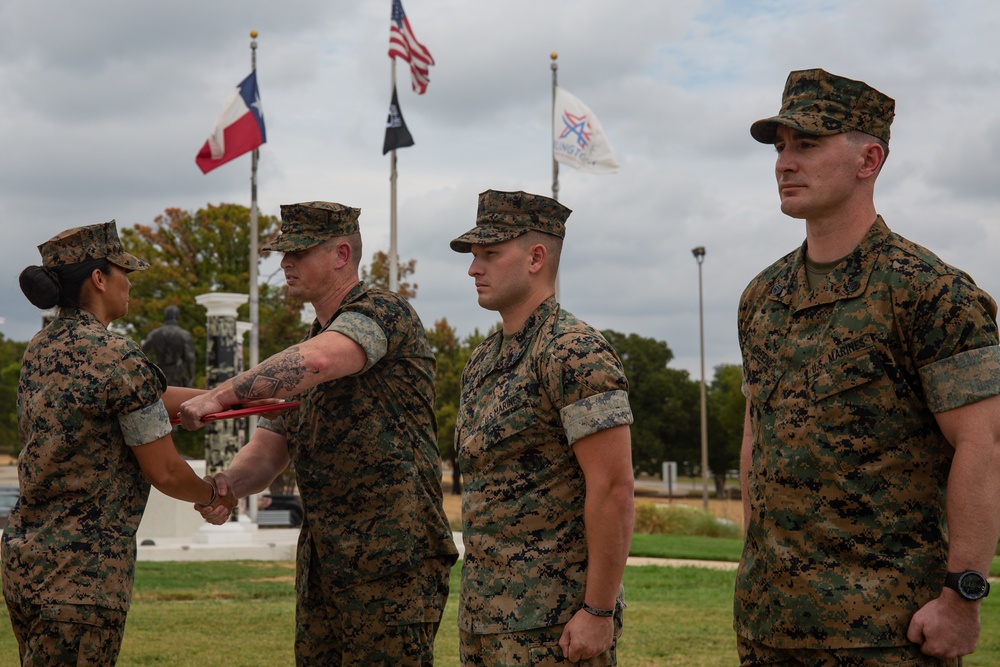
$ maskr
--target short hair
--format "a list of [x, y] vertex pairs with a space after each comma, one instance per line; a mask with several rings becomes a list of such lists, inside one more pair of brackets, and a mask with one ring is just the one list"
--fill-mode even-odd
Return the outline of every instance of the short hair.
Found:
[[[41, 309], [49, 309], [56, 306], [63, 308], [81, 308], [80, 297], [83, 284], [96, 269], [109, 276], [113, 263], [104, 257], [71, 264], [50, 267], [28, 266], [19, 274], [19, 284], [22, 291], [31, 303]], [[126, 271], [119, 266], [117, 270]]]
[[884, 154], [883, 164], [888, 157], [889, 153], [889, 144], [882, 139], [873, 135], [863, 132], [855, 130], [847, 133], [847, 138], [852, 145], [858, 147], [869, 144], [875, 143], [882, 147]]
[[519, 242], [522, 248], [527, 248], [536, 244], [541, 244], [546, 248], [548, 264], [551, 268], [553, 277], [557, 274], [559, 266], [562, 248], [564, 239], [558, 237], [550, 234], [533, 230], [531, 230], [518, 237]]

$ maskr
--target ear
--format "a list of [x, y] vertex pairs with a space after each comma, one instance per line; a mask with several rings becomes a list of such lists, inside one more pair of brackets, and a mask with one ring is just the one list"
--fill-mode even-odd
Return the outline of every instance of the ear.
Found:
[[334, 250], [336, 258], [335, 265], [338, 269], [351, 264], [352, 254], [352, 249], [350, 244], [346, 241], [338, 242]]
[[89, 281], [95, 290], [102, 292], [106, 291], [108, 284], [108, 277], [105, 273], [98, 269], [94, 269], [89, 277]]
[[546, 266], [547, 256], [547, 251], [546, 246], [540, 243], [535, 243], [529, 250], [530, 257], [529, 270], [529, 274], [537, 274]]
[[878, 173], [885, 160], [885, 154], [882, 146], [877, 143], [871, 143], [866, 145], [861, 166], [858, 172], [858, 178], [863, 180], [877, 176]]

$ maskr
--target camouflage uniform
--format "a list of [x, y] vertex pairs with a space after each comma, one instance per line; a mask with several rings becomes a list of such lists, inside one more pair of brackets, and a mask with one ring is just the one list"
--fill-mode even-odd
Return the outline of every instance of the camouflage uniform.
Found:
[[[506, 338], [498, 331], [476, 348], [464, 372], [455, 437], [458, 460], [465, 482], [463, 493], [463, 536], [465, 548], [458, 620], [463, 664], [516, 664], [528, 654], [557, 663], [565, 662], [558, 644], [563, 626], [584, 604], [588, 558], [584, 520], [585, 479], [573, 452], [574, 442], [608, 428], [632, 423], [625, 375], [617, 354], [600, 333], [568, 313], [551, 297], [536, 308], [518, 333]], [[532, 229], [563, 237], [562, 219], [570, 212], [552, 200], [532, 195], [488, 191], [481, 195], [477, 227], [450, 244], [458, 252], [468, 252], [472, 244], [502, 242]], [[614, 644], [608, 652], [580, 665], [616, 665]], [[623, 593], [618, 593], [615, 637], [621, 634]], [[528, 648], [523, 655], [506, 655], [516, 642]], [[480, 655], [487, 651], [497, 662], [483, 662]]]
[[808, 290], [803, 248], [784, 257], [753, 280], [740, 299], [739, 328], [753, 439], [749, 484], [750, 520], [736, 586], [735, 629], [739, 635], [778, 648], [839, 648], [907, 645], [906, 632], [912, 613], [939, 594], [946, 574], [945, 487], [953, 451], [936, 424], [934, 414], [1000, 394], [1000, 367], [995, 302], [965, 274], [943, 263], [931, 252], [889, 231], [880, 216], [856, 249], [838, 265], [816, 290]]
[[[299, 396], [301, 406], [273, 420], [261, 420], [259, 426], [286, 436], [305, 511], [297, 556], [297, 610], [296, 654], [299, 664], [423, 665], [432, 663], [434, 636], [447, 598], [450, 569], [458, 555], [443, 508], [434, 408], [434, 358], [418, 315], [402, 296], [359, 283], [349, 292], [328, 324], [314, 323], [308, 339], [326, 332], [339, 332], [362, 346], [369, 360], [360, 373], [318, 385]], [[295, 252], [309, 246], [303, 225], [338, 226], [338, 235], [356, 232], [357, 210], [323, 202], [282, 207], [283, 235], [269, 248]], [[328, 212], [332, 220], [315, 221]]]
[[[22, 449], [18, 463], [20, 497], [2, 535], [3, 591], [24, 664], [113, 664], [118, 652], [132, 590], [136, 551], [135, 536], [151, 488], [129, 447], [144, 444], [170, 433], [169, 419], [160, 397], [166, 382], [133, 341], [112, 333], [90, 312], [64, 307], [54, 321], [31, 340], [23, 358], [17, 401], [19, 437]], [[105, 235], [117, 233], [106, 229], [85, 228], [64, 233], [41, 247], [46, 267], [95, 258], [80, 250], [97, 246], [97, 258], [114, 254]], [[116, 261], [136, 265], [115, 254]]]

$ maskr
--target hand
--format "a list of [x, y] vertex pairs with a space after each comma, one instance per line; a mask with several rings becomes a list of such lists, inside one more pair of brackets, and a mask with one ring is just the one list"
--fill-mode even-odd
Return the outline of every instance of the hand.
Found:
[[572, 663], [595, 656], [602, 653], [610, 648], [614, 640], [615, 623], [613, 617], [601, 617], [595, 616], [581, 609], [572, 618], [564, 628], [559, 644], [562, 649], [564, 657]]
[[236, 494], [232, 490], [228, 477], [223, 472], [213, 476], [204, 476], [205, 480], [215, 485], [217, 492], [216, 500], [210, 505], [194, 504], [195, 509], [200, 512], [204, 520], [214, 525], [221, 525], [227, 522], [238, 501]]
[[975, 650], [980, 632], [980, 603], [961, 599], [958, 593], [950, 589], [945, 589], [939, 597], [930, 601], [918, 610], [911, 619], [906, 638], [919, 645], [922, 653], [943, 659], [954, 658], [970, 654]]
[[179, 414], [181, 419], [181, 425], [188, 430], [194, 430], [205, 425], [201, 420], [204, 415], [211, 414], [225, 410], [227, 406], [222, 405], [222, 404], [211, 391], [209, 391], [184, 401], [181, 405]]

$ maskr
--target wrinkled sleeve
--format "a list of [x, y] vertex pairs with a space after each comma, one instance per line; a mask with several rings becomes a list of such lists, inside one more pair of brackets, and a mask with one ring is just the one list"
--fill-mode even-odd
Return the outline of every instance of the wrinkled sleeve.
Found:
[[171, 432], [168, 414], [160, 398], [166, 387], [166, 381], [161, 371], [149, 361], [133, 341], [125, 341], [123, 351], [123, 357], [110, 371], [107, 388], [109, 409], [119, 415], [119, 422], [126, 444], [133, 446], [147, 444]]
[[936, 279], [924, 293], [916, 312], [913, 329], [913, 354], [916, 361], [928, 406], [935, 413], [962, 407], [1000, 393], [1000, 348], [998, 344], [996, 319], [997, 307], [993, 299], [962, 275], [952, 274]]
[[368, 316], [359, 312], [347, 311], [339, 315], [326, 330], [338, 332], [354, 341], [365, 350], [367, 357], [366, 365], [358, 374], [364, 373], [385, 356], [387, 349], [387, 338], [381, 326]]
[[545, 357], [541, 376], [546, 385], [544, 389], [559, 411], [565, 432], [570, 445], [587, 436], [612, 427], [632, 424], [633, 418], [628, 399], [628, 386], [622, 365], [616, 353], [603, 337], [593, 333], [575, 332], [559, 336], [549, 348]]

